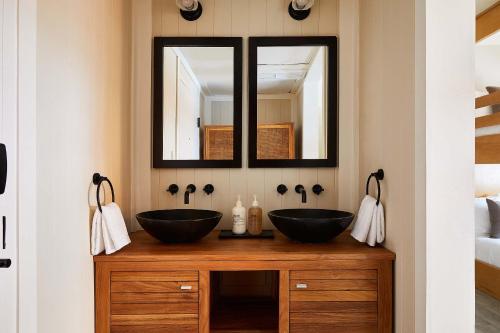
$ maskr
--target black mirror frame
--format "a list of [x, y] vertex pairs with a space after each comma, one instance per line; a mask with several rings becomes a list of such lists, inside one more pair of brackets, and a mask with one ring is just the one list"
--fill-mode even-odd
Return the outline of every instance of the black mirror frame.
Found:
[[[248, 62], [249, 84], [249, 143], [248, 150], [249, 168], [281, 168], [324, 167], [338, 167], [338, 57], [337, 36], [311, 36], [309, 37], [249, 37], [249, 58]], [[263, 160], [257, 159], [257, 65], [258, 47], [264, 47], [268, 46], [324, 46], [328, 47], [328, 82], [327, 89], [328, 93], [327, 104], [328, 111], [327, 128], [327, 159], [271, 159]]]
[[[154, 37], [153, 44], [153, 108], [152, 127], [152, 168], [242, 168], [242, 52], [242, 47], [243, 43], [242, 38], [238, 37]], [[234, 97], [233, 120], [234, 124], [233, 143], [233, 160], [163, 160], [163, 59], [163, 49], [168, 46], [181, 47], [232, 47], [234, 50]]]

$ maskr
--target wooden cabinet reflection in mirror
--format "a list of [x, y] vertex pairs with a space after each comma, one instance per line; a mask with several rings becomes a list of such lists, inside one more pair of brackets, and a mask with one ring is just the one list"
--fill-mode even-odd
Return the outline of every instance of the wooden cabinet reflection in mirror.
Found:
[[257, 159], [295, 159], [294, 123], [278, 123], [276, 124], [266, 124], [258, 125], [257, 138]]

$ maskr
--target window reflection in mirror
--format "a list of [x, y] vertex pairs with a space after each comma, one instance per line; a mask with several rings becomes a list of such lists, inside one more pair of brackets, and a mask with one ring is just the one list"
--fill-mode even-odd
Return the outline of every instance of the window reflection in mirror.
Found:
[[327, 100], [328, 46], [267, 46], [257, 48], [257, 159], [265, 160], [294, 159], [327, 159], [327, 123], [328, 107]]
[[234, 72], [233, 55], [234, 49], [230, 47], [164, 47], [163, 56], [163, 160], [233, 160], [234, 102]]

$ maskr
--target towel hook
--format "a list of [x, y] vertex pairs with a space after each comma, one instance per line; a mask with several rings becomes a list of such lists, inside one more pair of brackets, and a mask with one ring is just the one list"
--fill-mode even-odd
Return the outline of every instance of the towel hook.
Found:
[[109, 185], [112, 193], [112, 202], [115, 202], [115, 195], [113, 186], [110, 180], [106, 177], [102, 176], [98, 173], [94, 173], [93, 178], [93, 184], [97, 186], [97, 190], [96, 194], [97, 204], [99, 210], [102, 214], [102, 207], [100, 201], [100, 187], [102, 183], [102, 182], [106, 181]]
[[380, 180], [383, 180], [384, 178], [384, 173], [383, 169], [379, 169], [377, 172], [371, 173], [369, 177], [368, 178], [366, 185], [366, 193], [368, 196], [369, 192], [369, 186], [371, 178], [373, 177], [376, 179], [377, 185], [377, 200], [376, 205], [378, 206], [380, 202], [381, 191], [380, 186]]

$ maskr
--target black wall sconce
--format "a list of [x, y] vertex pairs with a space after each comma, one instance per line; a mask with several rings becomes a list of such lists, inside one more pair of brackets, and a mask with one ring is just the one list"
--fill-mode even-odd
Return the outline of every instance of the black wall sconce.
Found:
[[302, 20], [306, 19], [309, 15], [311, 11], [311, 8], [314, 4], [314, 0], [292, 0], [289, 5], [288, 8], [289, 15], [294, 19], [299, 21]]
[[180, 10], [180, 13], [183, 18], [188, 21], [194, 21], [201, 17], [203, 11], [202, 4], [197, 0], [177, 0], [176, 3]]

